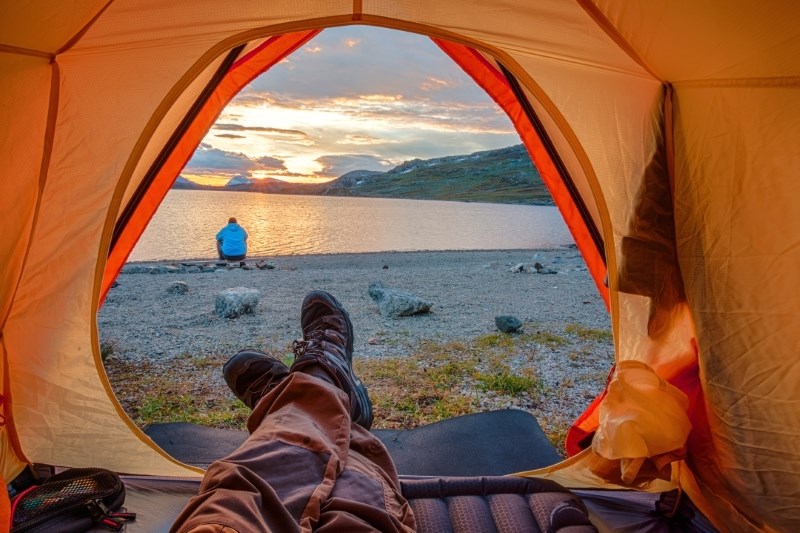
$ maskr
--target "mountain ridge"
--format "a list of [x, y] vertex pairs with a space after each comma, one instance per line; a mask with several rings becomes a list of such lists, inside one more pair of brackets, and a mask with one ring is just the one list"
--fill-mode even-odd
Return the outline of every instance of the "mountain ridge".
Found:
[[540, 205], [554, 205], [549, 194], [523, 145], [519, 144], [500, 149], [480, 151], [469, 154], [440, 157], [426, 160], [414, 159], [404, 162], [385, 172], [362, 170], [351, 171], [330, 182], [316, 184], [292, 183], [272, 178], [253, 179], [240, 175], [234, 177], [223, 187], [207, 186], [196, 184], [180, 176], [172, 188], [181, 189], [220, 190], [282, 194], [419, 199]]

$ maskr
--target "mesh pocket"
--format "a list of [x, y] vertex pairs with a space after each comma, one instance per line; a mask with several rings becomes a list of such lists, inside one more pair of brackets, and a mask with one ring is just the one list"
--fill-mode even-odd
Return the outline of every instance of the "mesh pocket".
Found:
[[36, 486], [22, 494], [14, 503], [12, 529], [14, 533], [25, 531], [37, 527], [41, 527], [49, 521], [70, 521], [72, 516], [82, 522], [89, 519], [89, 525], [96, 520], [94, 509], [99, 509], [103, 514], [120, 505], [124, 499], [124, 487], [119, 477], [114, 473], [106, 470], [94, 468], [79, 468], [68, 470], [50, 477], [40, 485]]

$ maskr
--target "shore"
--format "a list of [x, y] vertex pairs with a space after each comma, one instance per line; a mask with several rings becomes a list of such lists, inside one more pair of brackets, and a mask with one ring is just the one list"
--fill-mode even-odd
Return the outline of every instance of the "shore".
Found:
[[[609, 334], [581, 336], [580, 331], [609, 332], [610, 318], [578, 251], [569, 247], [551, 250], [458, 251], [312, 255], [246, 259], [249, 266], [263, 258], [274, 263], [275, 269], [223, 269], [203, 273], [121, 274], [97, 316], [102, 350], [119, 364], [133, 365], [145, 363], [150, 372], [169, 372], [171, 363], [181, 358], [214, 355], [222, 359], [244, 348], [255, 348], [279, 354], [291, 354], [291, 342], [300, 336], [299, 309], [303, 296], [312, 289], [329, 290], [348, 309], [355, 331], [354, 358], [411, 357], [423, 343], [472, 342], [498, 335], [494, 320], [496, 315], [513, 315], [523, 322], [523, 333], [555, 335], [564, 341], [535, 344], [525, 360], [561, 405], [555, 407], [561, 420], [575, 417], [602, 388], [614, 354]], [[405, 290], [433, 303], [430, 313], [400, 318], [383, 318], [368, 294], [368, 286], [374, 281]], [[258, 289], [261, 295], [257, 313], [233, 319], [218, 318], [214, 311], [215, 294], [233, 286]], [[538, 263], [557, 274], [511, 271], [517, 264], [531, 265]], [[186, 294], [169, 294], [166, 289], [177, 280], [189, 285]], [[487, 408], [527, 406], [506, 399], [499, 403], [481, 402]], [[553, 411], [542, 398], [533, 402], [541, 412]], [[509, 360], [522, 355], [512, 351], [531, 350], [518, 347], [509, 352]], [[515, 372], [522, 370], [517, 363], [511, 365]]]

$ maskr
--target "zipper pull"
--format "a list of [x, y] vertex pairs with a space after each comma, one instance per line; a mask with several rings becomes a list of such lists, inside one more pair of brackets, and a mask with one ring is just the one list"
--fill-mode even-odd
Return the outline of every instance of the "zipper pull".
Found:
[[86, 507], [95, 523], [101, 524], [115, 531], [121, 530], [127, 520], [135, 520], [137, 514], [125, 512], [110, 512], [107, 507], [103, 504], [102, 500], [90, 500], [86, 503]]

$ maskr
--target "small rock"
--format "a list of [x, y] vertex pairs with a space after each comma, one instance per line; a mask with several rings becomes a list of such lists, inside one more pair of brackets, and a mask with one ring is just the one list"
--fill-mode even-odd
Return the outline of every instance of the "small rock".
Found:
[[410, 316], [415, 314], [426, 313], [430, 311], [432, 303], [425, 301], [411, 293], [407, 291], [400, 289], [386, 287], [381, 282], [377, 282], [370, 285], [368, 291], [369, 295], [376, 303], [382, 315], [391, 317]]
[[512, 269], [508, 270], [513, 273], [519, 273], [524, 271], [525, 267], [524, 263], [520, 263], [510, 268]]
[[122, 270], [122, 274], [140, 274], [144, 273], [148, 274], [153, 271], [153, 267], [144, 265], [126, 265]]
[[151, 270], [150, 274], [171, 274], [180, 273], [183, 271], [179, 268], [174, 266], [168, 265], [158, 265]]
[[367, 341], [368, 344], [372, 345], [376, 345], [380, 344], [380, 339], [376, 337], [370, 337]]
[[261, 270], [268, 270], [275, 269], [275, 263], [270, 261], [269, 262], [261, 260], [256, 263], [256, 267]]
[[221, 318], [236, 318], [243, 314], [255, 314], [261, 295], [260, 291], [244, 287], [237, 287], [229, 289], [223, 290], [216, 295], [215, 302], [215, 313]]
[[386, 264], [384, 264], [382, 268], [382, 269], [387, 270], [389, 269], [389, 266]]
[[181, 281], [175, 281], [168, 286], [166, 290], [167, 294], [186, 294], [189, 289], [188, 283]]
[[556, 271], [543, 266], [541, 263], [537, 262], [533, 265], [535, 269], [538, 274], [557, 274], [558, 272]]
[[111, 288], [115, 288], [115, 287], [119, 286], [119, 282], [116, 280], [114, 280], [111, 285]]
[[203, 271], [203, 267], [196, 265], [189, 265], [184, 267], [184, 272], [189, 273], [199, 273]]
[[507, 315], [500, 316], [495, 316], [495, 324], [499, 330], [505, 333], [512, 333], [517, 331], [522, 326], [522, 322], [517, 318], [513, 316]]

